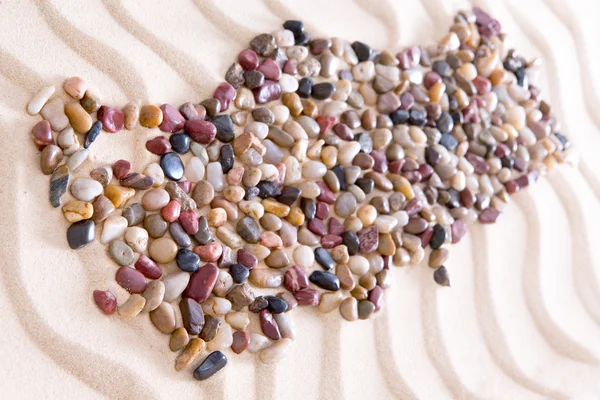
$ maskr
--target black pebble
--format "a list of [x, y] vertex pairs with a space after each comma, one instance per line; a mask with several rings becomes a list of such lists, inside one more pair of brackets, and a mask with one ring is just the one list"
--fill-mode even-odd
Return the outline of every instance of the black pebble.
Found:
[[69, 245], [71, 249], [78, 249], [95, 240], [95, 225], [93, 220], [89, 219], [74, 223], [68, 228], [67, 233], [67, 238]]
[[175, 152], [169, 152], [161, 156], [160, 165], [166, 177], [170, 179], [175, 181], [179, 181], [183, 177], [184, 171], [184, 167], [182, 162], [180, 158]]
[[445, 61], [441, 60], [438, 60], [433, 62], [432, 66], [432, 70], [437, 73], [442, 77], [447, 76], [451, 76], [453, 71], [449, 64]]
[[295, 36], [295, 45], [301, 46], [305, 46], [306, 45], [310, 42], [311, 38], [309, 34], [305, 32], [303, 32], [298, 35], [299, 36]]
[[338, 179], [340, 187], [340, 190], [345, 191], [347, 188], [344, 169], [339, 165], [336, 165], [332, 170], [332, 171]]
[[244, 196], [244, 200], [248, 201], [252, 200], [257, 197], [260, 191], [258, 187], [254, 186], [250, 187], [248, 187]]
[[427, 113], [425, 109], [419, 106], [414, 106], [410, 111], [410, 123], [414, 125], [420, 126], [424, 126], [427, 121]]
[[222, 167], [223, 173], [226, 174], [233, 168], [234, 164], [234, 152], [232, 146], [228, 144], [226, 144], [221, 147], [220, 152], [220, 163]]
[[360, 178], [356, 180], [356, 185], [362, 189], [365, 194], [368, 194], [372, 192], [374, 188], [374, 183], [373, 179], [367, 178]]
[[240, 264], [234, 264], [229, 267], [229, 272], [232, 277], [233, 281], [236, 283], [241, 283], [245, 281], [249, 276], [249, 271], [244, 265]]
[[450, 282], [448, 272], [444, 265], [435, 270], [433, 275], [434, 279], [435, 282], [442, 286], [450, 286]]
[[296, 92], [301, 98], [309, 98], [311, 95], [312, 91], [313, 83], [312, 79], [308, 78], [303, 78], [299, 81], [299, 85], [298, 88]]
[[184, 133], [177, 133], [170, 136], [169, 140], [174, 151], [180, 154], [184, 154], [188, 152], [190, 148], [191, 139], [189, 135]]
[[359, 249], [360, 241], [357, 235], [354, 231], [347, 231], [342, 234], [343, 244], [346, 246], [348, 250], [348, 254], [352, 256], [353, 255], [357, 254]]
[[94, 123], [92, 127], [87, 133], [85, 137], [84, 144], [84, 148], [89, 148], [89, 147], [97, 138], [100, 134], [102, 129], [102, 122], [98, 120]]
[[188, 249], [180, 248], [177, 253], [176, 260], [177, 266], [183, 271], [193, 273], [199, 269], [200, 259], [198, 255], [192, 251]]
[[318, 100], [324, 100], [330, 98], [335, 91], [335, 87], [332, 83], [328, 82], [324, 82], [316, 84], [312, 88], [312, 97]]
[[434, 226], [433, 230], [433, 234], [429, 243], [431, 248], [433, 249], [437, 249], [441, 247], [445, 242], [447, 238], [447, 233], [445, 229], [442, 225], [438, 223]]
[[505, 168], [512, 169], [514, 166], [514, 160], [509, 156], [505, 156], [505, 157], [500, 158], [502, 167]]
[[452, 188], [447, 191], [450, 195], [450, 199], [446, 205], [450, 208], [456, 208], [460, 207], [460, 196], [459, 192]]
[[283, 25], [284, 29], [290, 30], [294, 35], [294, 37], [296, 37], [301, 34], [304, 30], [304, 24], [302, 21], [296, 20], [287, 20]]
[[454, 126], [454, 122], [453, 118], [450, 114], [446, 112], [442, 112], [441, 116], [440, 117], [436, 122], [436, 126], [440, 132], [444, 133], [448, 133], [451, 132]]
[[268, 181], [260, 181], [256, 186], [259, 190], [258, 196], [263, 199], [270, 198], [274, 198], [281, 195], [281, 191], [279, 187], [272, 182]]
[[361, 42], [357, 41], [354, 41], [351, 46], [352, 48], [355, 52], [360, 62], [369, 60], [371, 57], [372, 52], [371, 48], [367, 45]]
[[285, 186], [282, 190], [280, 195], [277, 197], [277, 201], [283, 204], [290, 206], [300, 197], [301, 193], [301, 189], [291, 186]]
[[438, 164], [441, 159], [441, 154], [436, 150], [432, 147], [427, 147], [425, 150], [425, 159], [428, 164], [432, 166], [434, 166]]
[[393, 125], [398, 125], [406, 123], [410, 118], [410, 115], [408, 110], [398, 109], [397, 110], [393, 112], [389, 115], [392, 121]]
[[227, 357], [220, 351], [215, 351], [208, 356], [193, 373], [193, 377], [197, 380], [201, 381], [209, 378], [216, 373], [226, 366], [227, 362]]
[[233, 128], [233, 123], [229, 115], [220, 115], [215, 117], [210, 121], [216, 126], [217, 130], [216, 138], [220, 141], [225, 143], [229, 143], [234, 139], [235, 135], [234, 126]]
[[315, 218], [316, 212], [316, 203], [315, 201], [311, 199], [303, 198], [301, 201], [301, 208], [307, 220], [311, 220]]
[[332, 291], [336, 291], [340, 289], [340, 282], [337, 276], [330, 272], [316, 270], [311, 273], [309, 280], [317, 286], [323, 289]]
[[320, 265], [326, 270], [331, 270], [335, 267], [335, 263], [331, 255], [325, 248], [319, 247], [314, 250], [315, 259], [319, 265]]
[[278, 297], [274, 296], [265, 296], [265, 298], [268, 302], [268, 307], [267, 307], [270, 312], [274, 314], [280, 314], [285, 312], [288, 308], [288, 303], [286, 302], [282, 299]]

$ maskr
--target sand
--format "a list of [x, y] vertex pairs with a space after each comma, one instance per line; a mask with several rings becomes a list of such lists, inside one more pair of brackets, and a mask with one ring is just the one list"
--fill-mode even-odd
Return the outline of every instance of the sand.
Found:
[[[286, 1], [285, 6], [274, 0], [203, 2], [199, 1], [121, 2], [36, 1], [0, 2], [0, 94], [0, 125], [2, 217], [0, 221], [0, 319], [4, 334], [0, 336], [0, 389], [2, 398], [113, 398], [117, 399], [192, 398], [330, 399], [447, 398], [595, 398], [600, 392], [600, 299], [599, 276], [600, 254], [594, 229], [600, 222], [600, 158], [599, 78], [600, 52], [596, 44], [600, 29], [594, 17], [600, 10], [587, 1], [535, 0], [476, 1], [500, 19], [511, 43], [527, 56], [544, 56], [539, 83], [580, 153], [581, 162], [574, 168], [562, 167], [530, 190], [517, 194], [495, 226], [474, 226], [464, 242], [452, 247], [449, 264], [453, 287], [445, 290], [432, 283], [431, 270], [424, 266], [394, 270], [394, 286], [386, 292], [387, 306], [375, 320], [350, 324], [334, 313], [324, 316], [305, 310], [293, 311], [297, 337], [291, 356], [275, 366], [265, 366], [253, 354], [231, 355], [228, 368], [202, 384], [191, 379], [191, 370], [175, 373], [167, 336], [160, 334], [144, 316], [131, 320], [103, 316], [94, 306], [91, 293], [94, 288], [109, 288], [125, 299], [124, 291], [114, 283], [114, 267], [99, 242], [76, 252], [68, 250], [65, 238], [66, 220], [46, 201], [48, 178], [39, 172], [38, 155], [28, 136], [37, 119], [26, 114], [25, 107], [32, 94], [48, 83], [60, 87], [65, 78], [79, 74], [100, 91], [103, 102], [119, 107], [134, 99], [156, 103], [198, 101], [210, 94], [234, 58], [254, 33], [278, 29], [284, 18], [303, 18], [310, 32], [360, 40], [392, 51], [413, 43], [430, 43], [447, 29], [453, 12], [469, 3], [457, 1]], [[138, 127], [135, 131], [99, 137], [87, 168], [127, 157], [140, 171], [151, 158], [141, 147], [150, 133]]]

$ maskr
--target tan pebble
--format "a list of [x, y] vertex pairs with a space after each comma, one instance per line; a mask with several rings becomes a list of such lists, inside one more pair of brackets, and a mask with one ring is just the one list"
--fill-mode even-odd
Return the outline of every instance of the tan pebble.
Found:
[[158, 107], [154, 105], [143, 105], [140, 110], [139, 119], [140, 125], [149, 128], [154, 128], [161, 124], [163, 120], [162, 110]]
[[55, 90], [55, 86], [49, 86], [42, 89], [37, 93], [33, 97], [28, 104], [27, 108], [27, 112], [31, 115], [35, 115], [39, 113], [46, 103], [50, 97], [54, 94]]
[[379, 245], [377, 250], [381, 255], [386, 256], [393, 256], [396, 251], [396, 246], [392, 238], [391, 234], [387, 233], [379, 234]]
[[359, 285], [368, 291], [373, 289], [376, 285], [376, 279], [374, 275], [370, 273], [366, 273], [368, 274], [365, 274], [359, 278]]
[[436, 82], [435, 84], [431, 86], [428, 92], [429, 97], [431, 103], [439, 103], [441, 100], [443, 95], [444, 95], [446, 88], [445, 84], [442, 82]]
[[291, 116], [298, 117], [303, 111], [303, 107], [301, 99], [297, 93], [285, 93], [282, 97], [282, 103], [289, 109]]
[[185, 347], [189, 343], [190, 339], [188, 334], [185, 328], [179, 326], [171, 335], [169, 346], [172, 352], [178, 351]]
[[307, 100], [302, 100], [302, 113], [307, 116], [311, 118], [315, 118], [318, 114], [318, 108], [317, 104], [313, 101], [309, 99], [305, 99]]
[[226, 199], [232, 203], [236, 203], [244, 199], [245, 191], [242, 187], [238, 186], [227, 186], [223, 191], [223, 195]]
[[230, 312], [225, 317], [226, 322], [232, 327], [237, 330], [244, 331], [250, 322], [249, 318], [248, 313], [244, 312]]
[[101, 106], [100, 102], [99, 97], [96, 92], [92, 89], [87, 89], [83, 97], [80, 101], [81, 105], [86, 112], [90, 114], [98, 110]]
[[63, 158], [63, 152], [60, 147], [52, 144], [45, 146], [40, 155], [40, 167], [42, 171], [46, 176], [52, 174], [62, 160]]
[[146, 299], [139, 294], [132, 294], [127, 301], [118, 307], [118, 311], [119, 315], [129, 318], [137, 316], [141, 312], [145, 305]]
[[151, 258], [155, 261], [160, 264], [165, 264], [170, 262], [174, 260], [178, 249], [176, 243], [171, 239], [166, 237], [162, 237], [152, 241], [148, 249], [149, 254]]
[[304, 223], [305, 219], [305, 215], [299, 207], [291, 207], [289, 214], [285, 217], [288, 222], [294, 226], [300, 226]]
[[337, 264], [347, 264], [349, 260], [348, 248], [344, 245], [339, 245], [335, 247], [330, 251], [332, 257]]
[[81, 201], [71, 201], [62, 208], [65, 218], [68, 221], [72, 223], [91, 218], [93, 214], [94, 210], [92, 203]]
[[146, 313], [154, 310], [160, 306], [163, 301], [165, 292], [165, 286], [163, 282], [158, 280], [151, 280], [148, 284], [142, 295], [146, 300], [145, 306], [142, 311]]
[[158, 163], [152, 163], [147, 165], [143, 172], [143, 175], [151, 177], [154, 181], [153, 186], [154, 188], [161, 186], [164, 182], [164, 177], [165, 179], [164, 173], [162, 169]]
[[221, 317], [221, 316], [225, 315], [231, 311], [232, 306], [231, 302], [227, 299], [218, 297], [211, 297], [202, 303], [202, 309], [205, 314], [217, 317], [217, 316]]
[[81, 78], [76, 76], [67, 79], [63, 85], [63, 89], [72, 97], [79, 100], [83, 98], [88, 86], [86, 82]]
[[341, 302], [340, 307], [340, 313], [345, 320], [350, 321], [356, 321], [358, 318], [358, 307], [357, 309], [358, 302], [355, 297], [348, 297]]
[[207, 220], [209, 224], [209, 226], [214, 227], [219, 227], [224, 225], [227, 221], [227, 215], [226, 211], [222, 208], [213, 208], [209, 213], [207, 217]]
[[147, 231], [144, 228], [132, 226], [127, 228], [124, 238], [128, 245], [136, 252], [141, 253], [145, 252], [147, 248], [149, 235]]
[[207, 346], [207, 350], [211, 352], [219, 350], [223, 350], [228, 348], [232, 345], [233, 341], [233, 334], [230, 324], [222, 323], [218, 331], [215, 336], [212, 340], [208, 342]]
[[442, 247], [434, 250], [431, 252], [428, 264], [431, 268], [438, 268], [442, 266], [447, 261], [449, 254], [449, 253], [448, 249]]
[[241, 183], [243, 175], [245, 171], [244, 167], [239, 166], [231, 169], [228, 173], [226, 177], [227, 181], [228, 184], [234, 186], [238, 185]]
[[386, 269], [383, 269], [383, 270], [376, 274], [377, 284], [379, 286], [384, 289], [386, 289], [390, 287], [392, 283], [393, 279], [392, 275], [390, 270]]
[[281, 286], [283, 279], [283, 275], [281, 271], [265, 268], [254, 268], [250, 273], [249, 280], [254, 284], [259, 287], [266, 288], [275, 288]]
[[363, 300], [367, 299], [368, 295], [368, 291], [364, 288], [361, 286], [357, 286], [351, 291], [351, 295], [358, 300]]
[[251, 253], [257, 257], [258, 261], [262, 261], [263, 260], [270, 254], [270, 250], [264, 246], [263, 246], [259, 244], [245, 244], [244, 247], [245, 250]]
[[260, 354], [260, 358], [263, 363], [268, 364], [276, 363], [286, 357], [293, 342], [290, 338], [283, 338], [276, 341], [270, 346], [262, 350]]
[[46, 102], [40, 112], [43, 118], [49, 122], [53, 131], [58, 132], [64, 130], [69, 124], [69, 120], [64, 111], [65, 106], [63, 100], [60, 98], [54, 98]]
[[182, 352], [178, 355], [176, 359], [175, 366], [176, 371], [180, 371], [184, 369], [190, 365], [195, 359], [206, 347], [206, 343], [202, 339], [196, 338], [192, 338]]
[[159, 210], [166, 206], [169, 203], [170, 199], [169, 193], [165, 190], [161, 188], [155, 188], [149, 190], [145, 192], [141, 200], [141, 203], [145, 210], [150, 211], [154, 211]]
[[171, 334], [175, 330], [176, 318], [174, 308], [168, 303], [162, 302], [157, 308], [150, 312], [150, 319], [157, 329], [164, 333]]
[[357, 212], [357, 216], [361, 221], [364, 227], [367, 227], [372, 225], [377, 217], [377, 211], [375, 207], [369, 204], [367, 204], [360, 207]]
[[[122, 110], [124, 114], [124, 125], [126, 129], [131, 130], [135, 128], [139, 119], [140, 109], [138, 102], [134, 102], [132, 101], [125, 106]], [[146, 172], [145, 175], [149, 175]]]
[[265, 211], [276, 215], [279, 217], [286, 217], [290, 211], [290, 207], [286, 205], [271, 199], [265, 199], [262, 203]]
[[328, 313], [332, 311], [337, 308], [343, 299], [343, 295], [340, 291], [331, 292], [323, 293], [320, 298], [320, 302], [318, 306], [318, 311], [322, 313]]
[[234, 138], [233, 142], [233, 146], [234, 152], [237, 156], [244, 154], [250, 149], [253, 143], [255, 138], [254, 134], [250, 132], [246, 132], [241, 134], [235, 138]]
[[425, 257], [425, 253], [424, 248], [420, 247], [413, 251], [410, 257], [410, 264], [415, 265], [419, 264], [424, 258]]
[[350, 230], [356, 232], [360, 231], [363, 227], [362, 221], [356, 216], [351, 216], [347, 218], [346, 218], [344, 222], [344, 226], [346, 230]]
[[259, 219], [263, 217], [264, 213], [264, 208], [262, 204], [254, 201], [242, 201], [238, 203], [239, 209], [247, 215], [255, 219]]
[[225, 244], [230, 247], [234, 249], [241, 247], [244, 243], [243, 239], [235, 232], [226, 226], [222, 226], [217, 229], [216, 234], [219, 239]]
[[108, 185], [104, 190], [104, 194], [113, 204], [117, 208], [121, 208], [126, 205], [127, 201], [132, 198], [135, 194], [135, 189], [122, 187], [118, 185]]
[[233, 280], [230, 274], [226, 270], [220, 269], [217, 278], [215, 285], [213, 289], [213, 294], [219, 297], [224, 297], [229, 291], [233, 285]]
[[328, 169], [330, 169], [334, 167], [337, 163], [337, 157], [338, 151], [336, 147], [332, 146], [328, 146], [324, 148], [323, 149], [321, 153], [321, 159]]

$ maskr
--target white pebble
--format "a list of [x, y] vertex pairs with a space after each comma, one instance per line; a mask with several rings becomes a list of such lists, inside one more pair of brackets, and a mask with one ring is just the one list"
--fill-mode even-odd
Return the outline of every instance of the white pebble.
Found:
[[59, 146], [63, 149], [63, 154], [68, 156], [76, 152], [80, 148], [80, 144], [79, 139], [71, 127], [68, 127], [61, 131], [57, 138], [57, 142]]
[[304, 178], [316, 180], [321, 178], [325, 175], [327, 171], [327, 167], [321, 162], [311, 160], [303, 164], [302, 169], [302, 174]]
[[377, 227], [379, 232], [382, 233], [390, 233], [393, 229], [398, 223], [398, 221], [395, 217], [387, 215], [381, 215], [376, 218], [375, 223], [376, 227]]
[[256, 333], [251, 333], [250, 336], [250, 341], [249, 345], [247, 349], [250, 353], [256, 353], [268, 347], [271, 343], [268, 338], [263, 335]]
[[212, 162], [207, 165], [206, 170], [207, 179], [213, 186], [215, 191], [219, 192], [223, 190], [224, 186], [224, 176], [221, 164], [218, 162]]
[[282, 48], [294, 46], [295, 42], [295, 39], [292, 31], [286, 29], [282, 29], [274, 32], [273, 35], [279, 48]]
[[68, 167], [70, 172], [72, 173], [74, 171], [86, 160], [89, 155], [89, 149], [80, 149], [70, 156], [66, 163], [67, 167]]
[[244, 132], [249, 132], [253, 133], [256, 137], [262, 140], [263, 140], [267, 137], [269, 130], [269, 128], [267, 124], [261, 122], [253, 121], [245, 127]]
[[279, 125], [283, 124], [289, 119], [290, 113], [289, 108], [284, 105], [277, 105], [270, 108], [273, 113], [275, 118], [275, 124], [279, 124]]
[[346, 166], [350, 165], [355, 156], [359, 153], [361, 148], [360, 144], [356, 141], [351, 141], [349, 142], [345, 142], [341, 144], [338, 153], [338, 161], [342, 166]]
[[147, 166], [143, 172], [144, 175], [148, 176], [153, 178], [154, 182], [153, 187], [157, 187], [161, 186], [164, 182], [164, 177], [165, 179], [164, 173], [162, 169], [158, 163], [152, 163], [148, 165]]
[[299, 84], [297, 79], [291, 75], [284, 73], [283, 73], [279, 81], [282, 93], [291, 93], [295, 92], [298, 88]]
[[110, 216], [104, 221], [103, 228], [100, 240], [101, 244], [106, 244], [115, 239], [121, 238], [125, 232], [128, 224], [127, 219], [121, 216], [113, 215]]
[[42, 89], [37, 93], [33, 97], [28, 104], [27, 108], [27, 112], [31, 115], [35, 115], [39, 113], [50, 97], [54, 94], [55, 90], [55, 86], [50, 86]]
[[233, 328], [241, 331], [245, 330], [250, 322], [249, 318], [248, 313], [244, 312], [231, 312], [225, 315], [225, 319], [228, 324]]
[[274, 314], [275, 321], [276, 321], [280, 331], [282, 338], [285, 338], [293, 340], [295, 339], [295, 333], [293, 327], [293, 325], [288, 313], [280, 313], [278, 314]]
[[218, 297], [209, 297], [206, 301], [202, 303], [202, 308], [205, 314], [213, 316], [222, 316], [227, 314], [231, 309], [232, 305], [230, 301], [224, 298]]
[[289, 59], [293, 59], [298, 61], [299, 62], [303, 61], [308, 55], [308, 51], [307, 47], [303, 46], [292, 46], [287, 49], [286, 53]]
[[70, 188], [71, 192], [76, 199], [83, 201], [91, 201], [104, 192], [101, 184], [97, 181], [89, 178], [77, 178], [72, 184]]
[[275, 165], [271, 164], [262, 164], [257, 167], [261, 170], [262, 174], [262, 180], [269, 181], [276, 181], [279, 175], [279, 171]]
[[125, 240], [127, 243], [135, 252], [142, 253], [147, 249], [148, 241], [149, 236], [147, 231], [141, 227], [137, 227], [133, 226], [126, 229], [125, 234]]
[[374, 77], [375, 73], [375, 66], [373, 62], [369, 60], [370, 61], [365, 61], [361, 62], [354, 66], [352, 70], [353, 76], [356, 81], [363, 82], [368, 82]]
[[177, 272], [171, 273], [163, 277], [162, 280], [165, 286], [164, 302], [173, 302], [180, 296], [187, 286], [189, 282], [191, 274], [190, 273], [181, 271], [182, 272]]
[[293, 342], [291, 339], [286, 338], [282, 338], [274, 343], [269, 347], [261, 351], [260, 356], [261, 361], [266, 364], [270, 364], [278, 362], [286, 357]]
[[293, 255], [294, 260], [299, 267], [306, 268], [312, 267], [314, 263], [315, 259], [313, 250], [309, 246], [301, 245], [294, 250]]
[[357, 255], [353, 255], [355, 256], [351, 256], [348, 262], [348, 265], [353, 274], [361, 276], [368, 272], [370, 266], [369, 262], [365, 257]]
[[205, 172], [205, 168], [203, 163], [201, 159], [197, 157], [192, 157], [188, 162], [185, 167], [184, 176], [190, 181], [195, 183], [200, 181], [204, 179]]
[[284, 161], [286, 168], [286, 175], [284, 181], [284, 185], [289, 185], [298, 182], [301, 178], [301, 170], [300, 165], [297, 159], [292, 156], [288, 156]]
[[232, 345], [233, 341], [233, 333], [230, 325], [226, 323], [222, 323], [216, 335], [212, 340], [207, 343], [207, 349], [211, 352], [219, 350], [223, 350], [228, 348]]

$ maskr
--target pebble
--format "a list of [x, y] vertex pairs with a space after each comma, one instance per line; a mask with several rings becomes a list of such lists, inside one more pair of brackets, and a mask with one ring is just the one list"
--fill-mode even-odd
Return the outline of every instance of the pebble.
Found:
[[178, 328], [172, 333], [169, 344], [171, 351], [178, 351], [184, 348], [188, 344], [190, 340], [189, 336], [187, 332], [183, 327]]
[[356, 321], [358, 318], [358, 301], [353, 297], [348, 297], [341, 302], [340, 307], [340, 313], [345, 320], [349, 321]]
[[354, 289], [355, 285], [356, 285], [353, 277], [352, 272], [348, 266], [349, 265], [339, 264], [336, 268], [336, 275], [339, 279], [341, 288], [345, 290], [350, 290]]
[[[69, 124], [69, 120], [65, 112], [65, 108], [63, 100], [60, 98], [55, 97], [45, 103], [39, 112], [44, 119], [49, 122], [51, 127], [54, 132], [59, 132], [65, 129]], [[37, 109], [37, 107], [32, 107], [32, 110]]]
[[264, 348], [260, 353], [260, 357], [262, 362], [266, 364], [271, 364], [276, 363], [286, 357], [290, 350], [291, 345], [293, 340], [286, 338], [277, 341], [268, 347]]
[[29, 102], [27, 107], [27, 111], [31, 116], [38, 114], [42, 109], [47, 102], [50, 97], [54, 94], [55, 90], [55, 86], [49, 86], [42, 89], [34, 95], [34, 96]]
[[204, 340], [200, 338], [192, 338], [182, 352], [178, 355], [176, 359], [175, 366], [176, 371], [180, 371], [188, 367], [196, 358], [200, 353], [204, 351], [206, 344]]
[[[85, 178], [77, 178], [71, 185], [70, 189], [73, 196], [79, 200], [84, 201], [91, 201], [98, 196], [103, 193], [103, 188], [101, 184], [93, 179]], [[58, 172], [58, 169], [55, 171]]]
[[124, 112], [118, 109], [102, 105], [97, 112], [97, 117], [102, 123], [104, 130], [111, 133], [116, 133], [123, 129], [125, 122], [125, 116]]
[[85, 136], [84, 143], [84, 148], [88, 149], [90, 145], [97, 139], [101, 132], [102, 128], [102, 123], [101, 121], [97, 121], [91, 126], [93, 127], [89, 130]]
[[118, 312], [120, 316], [127, 318], [132, 318], [138, 315], [143, 309], [147, 300], [139, 294], [132, 294], [125, 303], [121, 304], [118, 308]]
[[44, 146], [55, 143], [54, 142], [51, 129], [49, 122], [44, 120], [37, 123], [33, 126], [32, 131], [32, 139], [40, 151]]
[[280, 272], [275, 270], [262, 268], [254, 268], [250, 273], [249, 280], [254, 284], [259, 287], [268, 288], [275, 288], [281, 286], [283, 279], [283, 274]]
[[93, 295], [94, 300], [98, 306], [105, 314], [109, 315], [113, 314], [116, 310], [117, 306], [117, 300], [115, 296], [112, 292], [108, 291], [94, 290]]
[[260, 325], [263, 332], [267, 337], [273, 340], [280, 340], [281, 336], [278, 326], [272, 314], [266, 309], [265, 309], [260, 312]]
[[175, 312], [172, 306], [168, 303], [162, 302], [157, 308], [150, 312], [150, 319], [157, 329], [164, 333], [171, 334], [175, 330], [176, 326], [176, 319]]
[[115, 209], [114, 204], [105, 196], [100, 194], [92, 204], [94, 210], [93, 217], [95, 224], [104, 221]]
[[154, 128], [159, 126], [163, 121], [163, 114], [162, 110], [158, 107], [154, 105], [145, 105], [141, 107], [139, 115], [139, 122], [141, 126], [148, 128]]
[[358, 318], [362, 320], [365, 320], [369, 318], [375, 310], [375, 306], [371, 301], [367, 300], [362, 300], [358, 302], [358, 307], [357, 305], [358, 311]]
[[204, 360], [200, 366], [195, 369], [193, 375], [195, 379], [200, 381], [208, 379], [219, 371], [226, 366], [227, 362], [227, 357], [220, 351], [214, 351]]
[[123, 108], [124, 118], [124, 124], [125, 128], [129, 130], [133, 130], [136, 126], [139, 118], [140, 110], [139, 105], [135, 102], [130, 102]]
[[324, 271], [314, 270], [309, 277], [310, 281], [319, 287], [326, 290], [336, 291], [340, 289], [340, 282], [338, 277], [332, 273]]
[[441, 286], [450, 286], [450, 282], [447, 269], [443, 266], [441, 266], [434, 271], [434, 281], [440, 285]]
[[164, 283], [161, 281], [155, 280], [150, 282], [149, 282], [147, 286], [142, 295], [146, 299], [145, 304], [142, 310], [144, 312], [150, 312], [158, 308], [163, 301], [164, 297], [165, 289]]
[[136, 270], [143, 274], [146, 278], [153, 279], [159, 279], [162, 275], [162, 271], [160, 267], [156, 263], [156, 262], [151, 259], [144, 254], [140, 254], [140, 255], [134, 266]]
[[46, 176], [52, 174], [62, 160], [63, 158], [63, 153], [62, 149], [55, 145], [51, 144], [45, 147], [42, 151], [40, 157], [40, 167], [42, 171]]
[[213, 264], [205, 264], [205, 265], [196, 271], [191, 277], [188, 285], [182, 295], [185, 298], [191, 298], [201, 304], [207, 300], [214, 287], [218, 273], [217, 267]]
[[115, 278], [117, 283], [122, 287], [132, 294], [136, 293], [138, 294], [143, 293], [146, 288], [147, 284], [144, 276], [138, 271], [132, 268], [126, 266], [122, 266], [117, 270]]
[[163, 171], [165, 176], [170, 179], [176, 181], [180, 180], [184, 174], [184, 169], [183, 164], [178, 154], [173, 152], [169, 152], [161, 156], [160, 165]]
[[240, 264], [234, 264], [229, 267], [229, 272], [232, 278], [235, 283], [241, 283], [248, 279], [250, 273], [249, 271], [244, 265]]
[[85, 111], [78, 101], [71, 101], [64, 106], [64, 111], [68, 118], [71, 125], [75, 132], [82, 134], [87, 133], [90, 129], [92, 125], [92, 119], [90, 115]]
[[174, 260], [177, 252], [177, 245], [171, 238], [161, 237], [152, 242], [149, 247], [148, 250], [150, 257], [160, 264], [166, 264]]
[[265, 299], [267, 300], [268, 304], [267, 309], [273, 314], [277, 314], [284, 313], [288, 308], [288, 304], [282, 299], [278, 297], [274, 296], [266, 296]]
[[162, 278], [162, 280], [165, 286], [165, 290], [164, 301], [169, 302], [173, 302], [180, 296], [187, 286], [189, 282], [190, 278], [190, 274], [185, 272], [173, 272]]
[[290, 263], [289, 257], [285, 251], [280, 249], [275, 249], [271, 253], [265, 260], [266, 265], [272, 268], [282, 268], [288, 266]]
[[169, 204], [170, 197], [166, 190], [160, 188], [156, 188], [146, 191], [141, 199], [141, 203], [145, 210], [150, 211], [155, 211], [165, 207]]
[[[84, 161], [88, 158], [89, 154], [89, 149], [79, 149], [70, 156], [67, 160], [66, 164], [70, 171], [73, 172], [80, 166], [82, 165]], [[51, 145], [46, 147], [42, 153], [42, 157], [44, 156], [44, 152], [47, 148], [53, 146]]]
[[98, 95], [94, 90], [90, 88], [85, 93], [83, 97], [80, 101], [81, 106], [84, 108], [87, 113], [91, 114], [95, 112], [99, 109], [100, 105], [100, 101]]
[[99, 182], [104, 188], [109, 184], [112, 179], [113, 174], [112, 167], [108, 165], [104, 165], [95, 169], [90, 172], [90, 177], [95, 180]]
[[[231, 302], [233, 311], [240, 311], [254, 301], [255, 296], [252, 290], [248, 284], [244, 282], [244, 283], [238, 285], [233, 287], [225, 297]], [[253, 272], [257, 270], [253, 270]]]
[[94, 212], [94, 209], [92, 204], [88, 202], [78, 201], [72, 201], [65, 205], [62, 209], [64, 215], [67, 220], [72, 223], [91, 218]]
[[192, 273], [197, 271], [199, 267], [200, 261], [200, 257], [195, 253], [188, 249], [183, 248], [178, 250], [176, 257], [176, 262], [178, 267], [183, 271]]
[[118, 240], [112, 240], [109, 245], [108, 251], [111, 258], [119, 265], [123, 266], [127, 266], [132, 264], [134, 260], [134, 254], [132, 249], [126, 244], [122, 241]]
[[239, 331], [234, 332], [233, 336], [233, 340], [231, 348], [234, 353], [239, 354], [246, 350], [248, 348], [251, 337], [249, 332]]
[[338, 307], [343, 299], [343, 295], [341, 292], [337, 291], [338, 292], [322, 293], [319, 304], [318, 309], [320, 313], [328, 313], [332, 311]]
[[215, 191], [219, 192], [224, 189], [224, 176], [222, 167], [219, 162], [212, 162], [207, 165], [206, 170], [206, 174], [208, 181], [213, 187]]
[[184, 133], [177, 133], [170, 136], [169, 140], [172, 150], [180, 154], [184, 154], [190, 151], [191, 138], [188, 134]]

